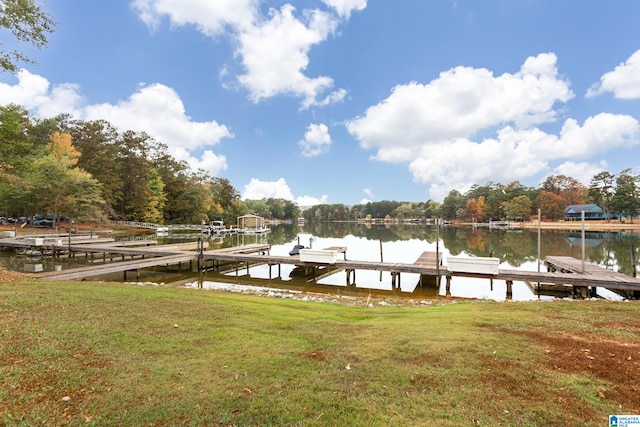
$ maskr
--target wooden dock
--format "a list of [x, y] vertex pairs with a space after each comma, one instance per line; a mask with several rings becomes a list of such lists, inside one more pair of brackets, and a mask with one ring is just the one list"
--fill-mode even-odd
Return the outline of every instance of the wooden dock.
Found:
[[[605, 269], [592, 263], [584, 263], [584, 272], [582, 261], [569, 257], [547, 257], [546, 262], [549, 271], [538, 272], [504, 269], [499, 269], [498, 274], [483, 274], [448, 270], [441, 257], [432, 252], [423, 252], [413, 263], [398, 263], [347, 259], [345, 247], [326, 248], [345, 254], [343, 258], [329, 264], [320, 262], [301, 262], [299, 255], [287, 256], [270, 255], [271, 244], [256, 244], [213, 250], [198, 247], [197, 242], [177, 245], [155, 245], [153, 241], [147, 241], [122, 244], [94, 240], [90, 243], [67, 245], [74, 254], [83, 253], [92, 259], [97, 254], [103, 258], [104, 264], [52, 272], [38, 273], [34, 276], [61, 279], [80, 279], [118, 272], [136, 271], [138, 276], [142, 269], [160, 266], [178, 265], [189, 262], [190, 268], [197, 260], [197, 271], [231, 272], [245, 269], [249, 272], [250, 266], [269, 265], [269, 279], [273, 278], [272, 267], [277, 266], [280, 278], [280, 265], [292, 265], [302, 268], [311, 281], [317, 280], [316, 273], [322, 277], [344, 271], [346, 286], [355, 286], [356, 270], [367, 270], [391, 273], [392, 279], [392, 289], [400, 288], [401, 274], [415, 274], [420, 276], [419, 284], [439, 288], [441, 278], [445, 277], [447, 293], [450, 288], [452, 277], [463, 277], [505, 281], [507, 285], [507, 298], [511, 298], [513, 281], [525, 282], [539, 290], [556, 286], [558, 290], [566, 291], [569, 286], [575, 290], [574, 295], [581, 297], [593, 295], [598, 287], [609, 289], [629, 298], [640, 298], [640, 279]], [[112, 261], [114, 253], [119, 261], [106, 262], [107, 253]], [[125, 256], [139, 257], [135, 260], [125, 261]], [[0, 245], [12, 240], [3, 239]]]

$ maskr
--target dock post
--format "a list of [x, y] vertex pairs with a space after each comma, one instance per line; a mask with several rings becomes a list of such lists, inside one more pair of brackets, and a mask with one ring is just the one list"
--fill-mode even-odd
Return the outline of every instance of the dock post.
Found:
[[391, 274], [392, 280], [392, 288], [393, 290], [402, 288], [401, 287], [401, 285], [400, 272], [393, 272], [392, 270]]
[[507, 280], [506, 283], [506, 298], [507, 300], [511, 300], [513, 295], [512, 289], [513, 281], [509, 280]]
[[636, 257], [635, 248], [633, 244], [632, 243], [630, 247], [631, 255], [632, 277], [637, 277], [636, 261]]
[[575, 286], [575, 284], [573, 288], [574, 290], [574, 295], [579, 299], [586, 299], [588, 296], [588, 287], [586, 286]]
[[451, 275], [447, 275], [446, 278], [446, 296], [451, 296], [450, 287], [451, 289]]

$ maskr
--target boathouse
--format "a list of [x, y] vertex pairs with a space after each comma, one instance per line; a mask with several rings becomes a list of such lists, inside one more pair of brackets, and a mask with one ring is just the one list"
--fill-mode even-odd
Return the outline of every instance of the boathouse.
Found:
[[265, 219], [260, 216], [250, 214], [248, 215], [244, 215], [237, 218], [237, 232], [241, 233], [254, 234], [259, 234], [267, 232], [271, 229], [265, 226]]

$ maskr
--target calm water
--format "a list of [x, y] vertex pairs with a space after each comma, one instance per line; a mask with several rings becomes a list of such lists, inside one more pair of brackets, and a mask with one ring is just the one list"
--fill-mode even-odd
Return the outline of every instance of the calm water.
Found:
[[[331, 246], [347, 246], [347, 258], [354, 260], [378, 261], [412, 263], [425, 251], [436, 251], [436, 245], [446, 261], [447, 255], [464, 256], [494, 256], [501, 260], [500, 268], [538, 271], [538, 230], [500, 230], [496, 229], [419, 226], [367, 226], [360, 224], [339, 223], [298, 226], [276, 226], [267, 235], [245, 236], [234, 235], [210, 240], [210, 248], [228, 247], [254, 243], [268, 243], [272, 245], [271, 255], [287, 255], [296, 243], [319, 249]], [[216, 281], [234, 282], [274, 287], [289, 287], [306, 290], [337, 292], [345, 289], [346, 277], [343, 271], [318, 279], [316, 284], [310, 283], [291, 266], [283, 265], [279, 267], [258, 266], [237, 271], [232, 271], [224, 275], [208, 272], [200, 278], [197, 273], [159, 270], [146, 272], [141, 280], [155, 282], [170, 282], [180, 280], [195, 280], [205, 287]], [[585, 232], [585, 260], [627, 274], [632, 275], [631, 248], [640, 246], [640, 234]], [[451, 296], [505, 300], [506, 284], [500, 280], [473, 279], [453, 277], [451, 287]], [[564, 255], [582, 259], [582, 232], [542, 231], [540, 251], [542, 261], [547, 255]], [[11, 251], [0, 252], [0, 265], [12, 270], [33, 272], [69, 268], [86, 264], [85, 260], [70, 260], [32, 259], [15, 257]], [[356, 275], [356, 290], [369, 293], [369, 289], [391, 291], [391, 274], [357, 270]], [[406, 295], [411, 294], [418, 298], [444, 294], [444, 280], [440, 290], [416, 289], [420, 277], [402, 273], [401, 278], [401, 292]], [[513, 300], [531, 300], [539, 298], [523, 283], [514, 282]], [[196, 240], [199, 234], [172, 236], [158, 239], [162, 243]], [[605, 290], [599, 290], [599, 295], [617, 300], [616, 295]], [[122, 273], [102, 279], [122, 280]], [[546, 268], [542, 263], [540, 267], [543, 272]], [[156, 239], [154, 234], [145, 237]]]

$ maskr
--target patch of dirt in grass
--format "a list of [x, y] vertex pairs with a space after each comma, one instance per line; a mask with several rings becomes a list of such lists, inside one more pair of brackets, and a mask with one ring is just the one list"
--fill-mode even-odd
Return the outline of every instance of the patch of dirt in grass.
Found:
[[[598, 397], [612, 401], [626, 410], [636, 413], [640, 413], [640, 344], [620, 342], [607, 338], [576, 335], [567, 333], [557, 336], [548, 336], [535, 331], [521, 332], [520, 333], [542, 344], [545, 348], [546, 357], [549, 368], [560, 372], [575, 373], [587, 373], [610, 384], [609, 389], [598, 390]], [[618, 329], [625, 325], [611, 325]]]
[[303, 355], [304, 358], [312, 360], [319, 362], [324, 362], [328, 360], [327, 356], [324, 352], [320, 351], [316, 351], [318, 352], [310, 352]]
[[[503, 411], [516, 414], [523, 409], [527, 412], [535, 414], [541, 425], [556, 425], [557, 421], [543, 408], [552, 401], [557, 414], [570, 414], [583, 422], [601, 420], [601, 415], [586, 405], [580, 398], [562, 390], [555, 390], [546, 378], [535, 371], [531, 370], [515, 361], [509, 361], [499, 357], [492, 358], [485, 358], [482, 362], [482, 371], [480, 375], [480, 380], [491, 398], [481, 404], [484, 411], [488, 413], [493, 410], [495, 418], [501, 416]], [[520, 406], [516, 406], [512, 408], [501, 408], [496, 406], [496, 402], [509, 402], [521, 402]], [[541, 401], [538, 396], [545, 396]]]

